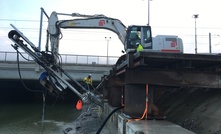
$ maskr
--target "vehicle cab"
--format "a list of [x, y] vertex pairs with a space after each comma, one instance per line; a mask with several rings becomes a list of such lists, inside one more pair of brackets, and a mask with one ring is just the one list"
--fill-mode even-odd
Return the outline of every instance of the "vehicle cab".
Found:
[[145, 49], [152, 49], [152, 42], [151, 27], [149, 26], [143, 26], [131, 25], [133, 26], [129, 26], [127, 30], [125, 42], [125, 46], [124, 46], [127, 53], [130, 51], [136, 50], [136, 43], [140, 43], [143, 47]]

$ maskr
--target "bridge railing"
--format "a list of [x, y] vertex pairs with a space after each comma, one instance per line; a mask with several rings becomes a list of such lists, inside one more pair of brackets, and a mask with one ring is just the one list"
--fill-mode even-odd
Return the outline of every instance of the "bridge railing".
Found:
[[[107, 56], [89, 55], [83, 55], [65, 54], [61, 54], [61, 62], [64, 63], [81, 64], [92, 64], [107, 65], [111, 65], [115, 64], [117, 60], [120, 57], [116, 56]], [[17, 61], [17, 52], [8, 52], [0, 51], [0, 61]], [[32, 60], [32, 59], [27, 53], [23, 52], [22, 52], [20, 53], [24, 56], [19, 55], [19, 61], [28, 61], [25, 59]], [[22, 58], [25, 57], [26, 59]]]

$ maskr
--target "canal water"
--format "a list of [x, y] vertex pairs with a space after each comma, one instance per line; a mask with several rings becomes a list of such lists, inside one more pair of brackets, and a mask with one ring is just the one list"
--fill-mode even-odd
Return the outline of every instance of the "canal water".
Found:
[[[68, 128], [75, 128], [75, 122], [74, 122], [81, 113], [81, 111], [76, 110], [75, 106], [77, 98], [73, 93], [69, 91], [57, 100], [56, 97], [52, 97], [48, 95], [46, 96], [45, 103], [42, 102], [43, 98], [41, 93], [37, 93], [31, 92], [24, 88], [24, 87], [19, 80], [15, 81], [6, 80], [2, 81], [0, 79], [0, 134], [63, 134], [63, 131]], [[42, 90], [37, 81], [29, 82], [25, 81], [28, 87], [34, 90]]]
[[1, 104], [0, 111], [0, 134], [63, 134], [63, 131], [68, 128], [74, 128], [75, 123], [74, 120], [79, 116], [80, 112], [76, 110], [74, 104], [73, 105], [69, 104], [58, 104], [51, 106], [45, 106], [45, 110], [43, 115], [43, 109], [42, 104], [30, 104], [32, 103], [26, 104], [19, 103], [17, 104]]

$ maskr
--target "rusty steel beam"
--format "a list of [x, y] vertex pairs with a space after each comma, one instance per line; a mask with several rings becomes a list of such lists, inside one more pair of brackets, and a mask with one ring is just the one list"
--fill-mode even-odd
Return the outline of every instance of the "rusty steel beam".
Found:
[[136, 59], [140, 57], [145, 58], [156, 59], [160, 58], [167, 59], [184, 60], [190, 60], [201, 61], [205, 61], [220, 62], [221, 60], [221, 55], [219, 54], [190, 54], [184, 53], [186, 54], [180, 53], [165, 53], [151, 52], [147, 52], [143, 51], [145, 52], [135, 53], [134, 55], [134, 59]]
[[152, 69], [126, 68], [125, 75], [125, 82], [126, 84], [130, 83], [133, 84], [149, 84], [165, 86], [179, 86], [205, 88], [221, 88], [221, 79], [220, 74], [213, 72], [205, 72], [199, 71], [193, 70], [195, 71], [187, 70], [180, 70], [182, 71], [176, 70], [168, 70]]
[[141, 118], [144, 112], [146, 105], [146, 95], [145, 84], [128, 84], [124, 85], [124, 107], [123, 112], [133, 118]]
[[122, 104], [122, 96], [123, 88], [124, 80], [120, 78], [112, 76], [108, 77], [103, 78], [105, 79], [103, 85], [103, 92], [104, 98], [107, 98], [108, 100], [108, 104], [111, 106], [116, 107], [120, 107]]

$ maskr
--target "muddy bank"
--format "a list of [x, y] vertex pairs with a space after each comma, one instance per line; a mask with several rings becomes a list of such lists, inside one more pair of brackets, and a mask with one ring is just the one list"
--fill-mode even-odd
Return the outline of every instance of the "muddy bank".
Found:
[[198, 134], [217, 134], [221, 133], [221, 90], [217, 89], [211, 89], [189, 88], [176, 88], [162, 87], [158, 87], [154, 89], [154, 100], [155, 104], [159, 107], [162, 113], [167, 116], [166, 120], [170, 121], [179, 125]]

